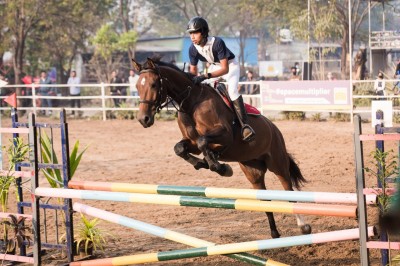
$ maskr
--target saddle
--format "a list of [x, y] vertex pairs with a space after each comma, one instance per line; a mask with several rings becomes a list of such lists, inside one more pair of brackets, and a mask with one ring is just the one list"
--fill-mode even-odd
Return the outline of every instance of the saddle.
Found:
[[[219, 81], [216, 85], [216, 91], [218, 94], [222, 99], [227, 106], [234, 112], [232, 100], [231, 100], [228, 92], [225, 85], [223, 83], [219, 83]], [[255, 107], [249, 104], [245, 103], [244, 104], [245, 108], [248, 115], [257, 116], [261, 115], [260, 111]]]

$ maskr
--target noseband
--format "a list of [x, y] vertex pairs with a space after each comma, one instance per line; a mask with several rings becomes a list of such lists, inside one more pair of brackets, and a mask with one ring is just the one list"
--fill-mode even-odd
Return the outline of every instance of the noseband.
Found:
[[144, 69], [139, 72], [139, 75], [143, 73], [152, 73], [157, 75], [160, 82], [160, 87], [161, 88], [157, 89], [157, 96], [155, 101], [145, 100], [139, 100], [139, 103], [142, 103], [147, 104], [151, 106], [155, 106], [157, 114], [163, 107], [165, 107], [168, 103], [167, 101], [167, 103], [163, 105], [161, 101], [167, 97], [167, 90], [164, 88], [163, 83], [163, 79], [158, 69]]

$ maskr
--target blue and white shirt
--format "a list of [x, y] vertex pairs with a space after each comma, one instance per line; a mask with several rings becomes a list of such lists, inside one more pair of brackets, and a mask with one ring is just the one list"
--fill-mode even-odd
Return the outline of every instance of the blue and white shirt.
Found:
[[221, 38], [217, 37], [208, 37], [207, 42], [203, 47], [199, 45], [192, 44], [189, 49], [189, 56], [191, 65], [197, 65], [199, 61], [206, 62], [213, 64], [220, 64], [220, 60], [224, 59], [228, 59], [228, 61], [235, 58], [235, 55], [226, 47], [225, 43]]

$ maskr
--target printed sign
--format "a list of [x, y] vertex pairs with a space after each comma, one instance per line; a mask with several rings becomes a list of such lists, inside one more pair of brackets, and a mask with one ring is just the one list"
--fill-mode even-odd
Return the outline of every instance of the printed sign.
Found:
[[262, 99], [263, 109], [270, 110], [304, 111], [323, 110], [349, 109], [351, 105], [350, 89], [350, 85], [349, 81], [265, 81], [261, 83]]

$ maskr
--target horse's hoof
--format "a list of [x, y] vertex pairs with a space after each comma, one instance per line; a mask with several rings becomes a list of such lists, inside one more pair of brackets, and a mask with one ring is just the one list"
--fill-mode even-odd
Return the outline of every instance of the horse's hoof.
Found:
[[271, 233], [271, 237], [275, 239], [276, 238], [280, 238], [280, 235], [278, 231], [276, 230], [272, 230]]
[[223, 169], [221, 176], [229, 177], [233, 175], [233, 171], [231, 167], [227, 164], [222, 164], [221, 167]]
[[302, 234], [311, 234], [312, 229], [310, 225], [306, 224], [300, 227], [301, 229]]

